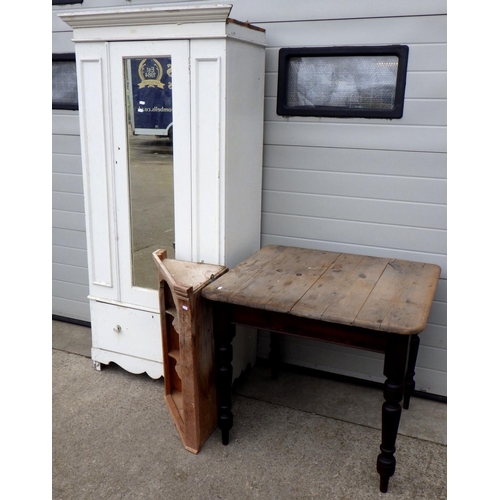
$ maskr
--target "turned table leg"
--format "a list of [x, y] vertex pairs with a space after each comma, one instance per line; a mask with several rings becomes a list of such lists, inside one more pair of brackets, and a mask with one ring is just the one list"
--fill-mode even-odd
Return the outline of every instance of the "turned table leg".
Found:
[[273, 379], [279, 378], [278, 377], [280, 370], [281, 357], [280, 356], [280, 335], [275, 332], [270, 332], [270, 349], [269, 358], [271, 369], [271, 375]]
[[403, 397], [410, 341], [410, 337], [405, 335], [388, 334], [384, 366], [384, 374], [387, 378], [384, 387], [384, 397], [385, 401], [382, 407], [382, 442], [380, 448], [381, 452], [378, 457], [377, 462], [377, 470], [380, 476], [380, 491], [385, 493], [388, 489], [389, 479], [394, 474], [396, 466], [396, 461], [394, 454], [396, 450], [395, 446], [402, 409], [400, 403]]
[[229, 442], [229, 432], [233, 425], [233, 415], [231, 409], [232, 404], [231, 399], [231, 391], [233, 370], [232, 366], [233, 350], [231, 343], [236, 333], [235, 325], [230, 324], [228, 310], [221, 305], [217, 305], [214, 309], [215, 360], [216, 364], [217, 411], [218, 415], [217, 422], [222, 434], [222, 443], [226, 446]]
[[415, 368], [418, 352], [419, 347], [420, 339], [418, 335], [412, 335], [410, 340], [410, 344], [408, 362], [408, 366], [406, 372], [404, 384], [404, 388], [403, 409], [409, 409], [410, 399], [414, 392], [415, 388], [415, 383], [414, 379], [415, 373]]

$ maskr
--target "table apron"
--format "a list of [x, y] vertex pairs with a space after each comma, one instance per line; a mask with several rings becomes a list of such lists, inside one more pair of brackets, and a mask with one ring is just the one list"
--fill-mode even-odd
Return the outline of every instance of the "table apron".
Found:
[[[214, 307], [214, 312], [220, 320], [243, 326], [316, 340], [322, 341], [345, 346], [378, 352], [385, 353], [386, 349], [388, 334], [384, 332], [322, 321], [315, 319], [296, 316], [286, 313], [281, 313], [232, 304], [220, 303], [215, 302]], [[214, 333], [217, 338], [217, 328]]]

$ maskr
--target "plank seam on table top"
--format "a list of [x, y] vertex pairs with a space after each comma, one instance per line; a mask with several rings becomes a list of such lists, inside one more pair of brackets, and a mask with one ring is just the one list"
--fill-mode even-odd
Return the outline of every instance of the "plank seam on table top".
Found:
[[[393, 269], [397, 270], [396, 269], [392, 264], [398, 259], [393, 259], [389, 261], [388, 261], [385, 267], [384, 266], [384, 270], [379, 277], [378, 281], [377, 279], [377, 284], [387, 268], [389, 264]], [[379, 323], [377, 331], [381, 331], [382, 325], [383, 325], [386, 318], [390, 313], [391, 313], [392, 309], [391, 307], [386, 313], [382, 319], [382, 323]], [[398, 295], [398, 299], [400, 298], [404, 291], [404, 287], [401, 287], [401, 289]], [[375, 285], [368, 296], [365, 301], [366, 302], [371, 295], [376, 285]], [[405, 282], [407, 278], [408, 277], [405, 277]], [[422, 268], [424, 265], [426, 264], [422, 264]], [[361, 307], [359, 311], [360, 312], [362, 308]], [[358, 313], [357, 317], [359, 314], [359, 312]]]
[[[359, 315], [360, 311], [361, 311], [376, 287], [384, 273], [387, 267], [387, 265], [389, 265], [397, 259], [392, 259], [387, 262], [379, 276], [375, 284], [372, 288], [370, 292], [365, 299], [363, 303], [356, 314], [356, 316], [353, 320], [351, 324], [354, 325]], [[382, 323], [380, 323], [378, 329], [375, 331], [380, 331]]]
[[[267, 247], [271, 247], [280, 248], [280, 249], [279, 253], [275, 254], [272, 258], [271, 260], [266, 260], [265, 263], [266, 265], [274, 261], [277, 257], [283, 253], [286, 247], [278, 245], [267, 245]], [[238, 291], [239, 292], [240, 292], [246, 288], [253, 279], [254, 276], [257, 271], [257, 270], [252, 272], [250, 277], [246, 280], [244, 289], [241, 285]], [[269, 298], [265, 305], [272, 299], [272, 298], [273, 297]], [[237, 294], [237, 292], [233, 292], [232, 295], [233, 296]], [[261, 251], [257, 252], [258, 253]]]
[[[414, 334], [418, 334], [422, 332], [427, 324], [427, 322], [423, 325], [421, 324], [407, 331], [403, 332], [397, 332], [400, 334], [407, 335]], [[390, 315], [394, 307], [394, 304], [387, 312], [384, 317], [382, 321], [379, 325], [379, 328], [375, 331], [381, 331], [388, 332], [388, 329], [381, 329], [387, 316]], [[417, 262], [410, 261], [412, 264], [420, 266], [420, 269], [422, 269], [428, 265], [427, 263]], [[398, 261], [405, 261], [401, 259], [392, 259], [388, 263], [393, 269], [397, 270], [392, 264]], [[400, 291], [397, 297], [399, 299], [406, 289], [406, 286], [401, 286]], [[410, 278], [410, 276], [405, 276], [403, 284], [407, 282]], [[430, 306], [427, 316], [427, 318], [430, 311]], [[387, 267], [386, 265], [384, 272]], [[384, 274], [383, 272], [380, 277]], [[371, 290], [373, 291], [375, 287]]]
[[[326, 250], [312, 249], [305, 249], [298, 247], [283, 247], [280, 245], [267, 245], [270, 247], [282, 247], [280, 253], [275, 256], [281, 255], [287, 248], [293, 248], [300, 251], [306, 250], [318, 253], [325, 254], [337, 254], [333, 261], [328, 264], [322, 274], [317, 277], [313, 284], [308, 287], [300, 297], [296, 300], [292, 306], [287, 308], [287, 310], [282, 312], [286, 314], [291, 314], [296, 316], [303, 317], [301, 314], [297, 315], [292, 312], [295, 306], [321, 278], [330, 268], [337, 260], [342, 254], [342, 252], [334, 252]], [[273, 297], [269, 298], [265, 305], [264, 304], [264, 309], [273, 310], [273, 308], [266, 307], [274, 298], [277, 294], [276, 293]]]
[[[293, 310], [294, 308], [302, 299], [315, 285], [332, 267], [339, 258], [343, 255], [349, 255], [342, 252], [321, 251], [324, 253], [329, 253], [333, 256], [337, 254], [325, 269], [307, 289], [303, 293], [286, 312], [286, 313], [294, 315]], [[356, 316], [348, 325], [354, 326], [357, 316], [372, 293], [376, 285], [385, 271], [388, 263], [386, 263], [375, 284], [356, 314]], [[319, 319], [322, 320], [325, 312], [330, 306], [332, 302], [329, 302], [320, 314]], [[356, 264], [355, 268], [357, 268], [368, 256], [363, 256], [362, 260]], [[267, 304], [274, 298], [274, 296], [269, 298], [262, 308], [266, 309]], [[369, 328], [376, 331], [381, 331], [381, 324], [379, 324], [377, 329]], [[282, 254], [284, 249], [282, 249], [275, 257]], [[268, 245], [272, 247], [279, 247], [279, 245]], [[393, 262], [398, 259], [392, 259], [387, 262]], [[339, 322], [339, 324], [347, 324], [345, 323]]]
[[[339, 258], [342, 254], [343, 253], [338, 253], [338, 254], [335, 258], [328, 266], [323, 272], [321, 275], [317, 277], [317, 278], [311, 286], [306, 290], [304, 292], [301, 296], [292, 306], [289, 310], [288, 313], [292, 313], [293, 315], [292, 311], [296, 304], [306, 295], [308, 291], [312, 289], [315, 285], [334, 264]], [[322, 319], [323, 314], [329, 306], [331, 304], [328, 304], [322, 312], [320, 316], [320, 319]], [[330, 252], [333, 254], [336, 252]]]

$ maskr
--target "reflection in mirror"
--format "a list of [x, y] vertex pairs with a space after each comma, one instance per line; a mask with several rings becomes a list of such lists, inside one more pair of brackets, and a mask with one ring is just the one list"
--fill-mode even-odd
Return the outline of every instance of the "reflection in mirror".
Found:
[[175, 235], [174, 228], [173, 153], [172, 90], [172, 67], [170, 57], [159, 58], [137, 58], [125, 60], [125, 79], [128, 138], [128, 159], [132, 266], [132, 282], [134, 286], [157, 289], [157, 271], [152, 259], [152, 252], [160, 248], [166, 249], [169, 258], [174, 258]]

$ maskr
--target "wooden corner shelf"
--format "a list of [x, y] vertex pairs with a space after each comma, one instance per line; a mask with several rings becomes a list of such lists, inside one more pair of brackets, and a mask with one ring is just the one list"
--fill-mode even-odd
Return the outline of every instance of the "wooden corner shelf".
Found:
[[185, 448], [192, 453], [198, 453], [206, 440], [217, 426], [217, 415], [214, 358], [214, 348], [211, 304], [201, 296], [201, 289], [229, 270], [224, 266], [167, 259], [167, 251], [160, 249], [152, 254], [158, 269], [159, 299], [163, 356], [165, 400]]

